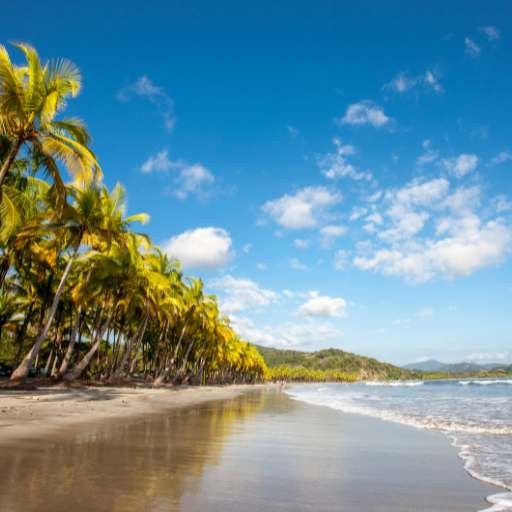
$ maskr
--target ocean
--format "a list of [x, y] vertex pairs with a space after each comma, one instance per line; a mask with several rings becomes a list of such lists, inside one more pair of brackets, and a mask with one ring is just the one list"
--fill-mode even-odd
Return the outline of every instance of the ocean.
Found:
[[419, 428], [439, 431], [447, 435], [458, 451], [467, 472], [478, 479], [495, 485], [504, 490], [488, 497], [490, 508], [486, 508], [485, 512], [497, 512], [512, 511], [512, 379], [467, 379], [463, 380], [381, 382], [371, 382], [352, 384], [318, 384], [292, 385], [287, 392], [292, 398], [311, 404], [330, 407], [344, 412], [370, 416]]

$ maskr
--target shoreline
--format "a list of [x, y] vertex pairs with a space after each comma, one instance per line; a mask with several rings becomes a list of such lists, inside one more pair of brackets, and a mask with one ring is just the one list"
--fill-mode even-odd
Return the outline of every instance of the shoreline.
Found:
[[279, 384], [242, 384], [238, 385], [214, 386], [164, 387], [155, 388], [145, 387], [82, 387], [78, 388], [58, 387], [42, 387], [32, 390], [0, 389], [0, 444], [13, 440], [28, 437], [38, 438], [61, 428], [81, 424], [93, 424], [112, 419], [135, 418], [150, 414], [161, 414], [168, 410], [198, 405], [215, 400], [228, 400], [253, 391], [279, 388]]
[[[163, 421], [177, 422], [160, 440], [170, 435], [168, 450], [174, 445], [184, 450], [184, 460], [188, 461], [194, 448], [202, 445], [205, 431], [201, 426], [209, 410], [220, 411], [229, 407], [229, 421], [239, 426], [230, 430], [237, 433], [231, 442], [228, 435], [222, 443], [231, 448], [223, 464], [218, 460], [211, 476], [216, 486], [240, 477], [251, 481], [262, 476], [258, 468], [264, 467], [270, 472], [263, 484], [280, 504], [275, 510], [286, 511], [295, 509], [285, 489], [296, 486], [298, 476], [303, 486], [322, 485], [325, 491], [311, 498], [306, 494], [293, 500], [308, 506], [303, 510], [331, 510], [331, 506], [343, 499], [348, 510], [361, 510], [361, 503], [373, 504], [371, 510], [421, 512], [431, 511], [433, 505], [450, 504], [442, 510], [457, 512], [480, 502], [479, 510], [488, 510], [485, 499], [496, 488], [471, 477], [464, 469], [454, 450], [441, 434], [362, 415], [347, 413], [294, 400], [288, 394], [279, 392], [283, 386], [265, 384], [215, 387], [159, 388], [121, 388], [41, 389], [36, 392], [0, 392], [0, 413], [0, 445], [16, 456], [36, 448], [47, 451], [62, 444], [76, 450], [77, 459], [69, 460], [72, 467], [82, 468], [81, 457], [88, 457], [80, 448], [85, 439], [95, 439], [90, 449], [97, 449], [97, 432], [110, 432], [106, 438], [125, 440], [124, 432], [142, 430]], [[206, 491], [198, 497], [188, 496], [190, 510], [198, 510], [212, 500], [212, 510], [224, 510], [225, 492], [213, 497]], [[239, 403], [260, 403], [248, 410], [263, 411], [262, 415], [255, 414], [251, 420], [237, 420]], [[143, 442], [147, 471], [151, 472], [153, 455], [145, 433]], [[250, 495], [246, 495], [257, 506], [263, 506], [266, 494]], [[303, 461], [298, 467], [309, 468], [304, 474], [297, 474], [291, 469], [297, 461]], [[219, 445], [213, 440], [204, 457], [209, 457], [210, 449], [217, 451]], [[129, 440], [124, 448], [132, 458], [133, 441]], [[230, 466], [234, 457], [241, 462], [236, 471]], [[251, 466], [246, 466], [247, 457], [256, 458]], [[188, 409], [192, 414], [181, 415], [180, 409]], [[117, 458], [117, 448], [113, 447], [112, 461]], [[369, 485], [373, 490], [371, 496], [365, 493]], [[240, 444], [239, 435], [245, 436], [246, 442]], [[181, 443], [191, 443], [190, 448], [181, 447]], [[415, 487], [420, 480], [425, 490]], [[74, 445], [73, 435], [82, 441]], [[226, 510], [238, 510], [242, 502], [238, 500], [236, 508]], [[188, 421], [186, 429], [178, 421]], [[273, 459], [275, 467], [266, 465]], [[248, 447], [240, 453], [242, 444]], [[323, 473], [328, 467], [332, 474]], [[274, 487], [276, 480], [282, 483]], [[96, 463], [93, 468], [103, 467]]]

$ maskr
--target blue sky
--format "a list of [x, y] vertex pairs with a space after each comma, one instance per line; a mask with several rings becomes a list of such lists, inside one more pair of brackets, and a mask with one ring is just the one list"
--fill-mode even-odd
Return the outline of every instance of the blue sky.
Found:
[[402, 364], [430, 356], [444, 360], [511, 361], [510, 313], [512, 294], [512, 139], [510, 125], [512, 102], [511, 20], [512, 5], [505, 2], [439, 2], [320, 2], [260, 2], [251, 6], [238, 2], [98, 2], [46, 2], [26, 7], [12, 2], [2, 8], [2, 42], [21, 40], [32, 42], [44, 58], [68, 57], [84, 72], [84, 90], [68, 111], [86, 119], [109, 186], [119, 180], [127, 187], [130, 212], [145, 211], [152, 216], [147, 229], [154, 241], [182, 260], [188, 273], [203, 277], [208, 290], [219, 294], [223, 308], [243, 336], [257, 343], [308, 350], [333, 346]]

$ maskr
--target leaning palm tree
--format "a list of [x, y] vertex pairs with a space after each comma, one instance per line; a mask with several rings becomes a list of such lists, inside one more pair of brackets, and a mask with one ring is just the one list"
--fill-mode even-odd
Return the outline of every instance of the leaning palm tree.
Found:
[[63, 110], [69, 97], [74, 97], [79, 93], [81, 86], [81, 78], [79, 70], [73, 63], [64, 59], [49, 63], [42, 63], [35, 49], [24, 43], [14, 45], [24, 53], [25, 63], [20, 66], [13, 64], [5, 47], [0, 44], [0, 135], [9, 140], [10, 144], [8, 153], [0, 164], [0, 195], [5, 180], [22, 148], [26, 146], [32, 152], [32, 156], [53, 180], [57, 187], [64, 193], [64, 187], [57, 163], [62, 162], [77, 181], [83, 182], [100, 175], [101, 171], [94, 154], [89, 148], [90, 137], [83, 122], [78, 118], [56, 119], [58, 113]]
[[122, 199], [123, 195], [122, 187], [116, 186], [113, 194], [109, 195], [107, 187], [101, 187], [95, 182], [91, 182], [84, 186], [71, 186], [67, 188], [75, 201], [71, 204], [66, 204], [62, 210], [43, 212], [42, 217], [35, 219], [17, 235], [20, 240], [27, 239], [32, 240], [52, 236], [59, 240], [68, 254], [67, 260], [51, 305], [40, 332], [32, 348], [18, 367], [11, 375], [11, 380], [18, 380], [26, 377], [42, 345], [46, 338], [58, 308], [62, 294], [73, 265], [80, 255], [79, 251], [83, 244], [89, 247], [106, 247], [115, 239], [121, 240], [131, 222], [146, 222], [149, 217], [145, 214], [140, 214], [124, 217], [125, 205]]

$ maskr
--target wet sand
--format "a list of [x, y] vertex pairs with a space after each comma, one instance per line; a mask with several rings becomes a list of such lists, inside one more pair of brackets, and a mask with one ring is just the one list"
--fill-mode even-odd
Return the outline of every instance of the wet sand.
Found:
[[108, 418], [94, 424], [69, 424], [42, 436], [0, 441], [0, 508], [1, 512], [36, 511], [163, 512], [171, 511], [254, 512], [259, 511], [380, 512], [469, 512], [485, 508], [484, 496], [497, 491], [469, 477], [447, 439], [442, 435], [297, 402], [275, 389], [247, 391], [231, 399], [211, 401], [189, 407], [173, 408], [164, 413], [118, 419]]
[[82, 387], [78, 388], [58, 387], [44, 387], [31, 391], [0, 389], [0, 443], [11, 439], [44, 434], [68, 425], [90, 423], [95, 423], [112, 418], [128, 418], [160, 413], [176, 407], [193, 406], [209, 401], [234, 398], [247, 390], [271, 389], [279, 386], [274, 384], [246, 385], [191, 387], [140, 387], [136, 388], [118, 387]]

